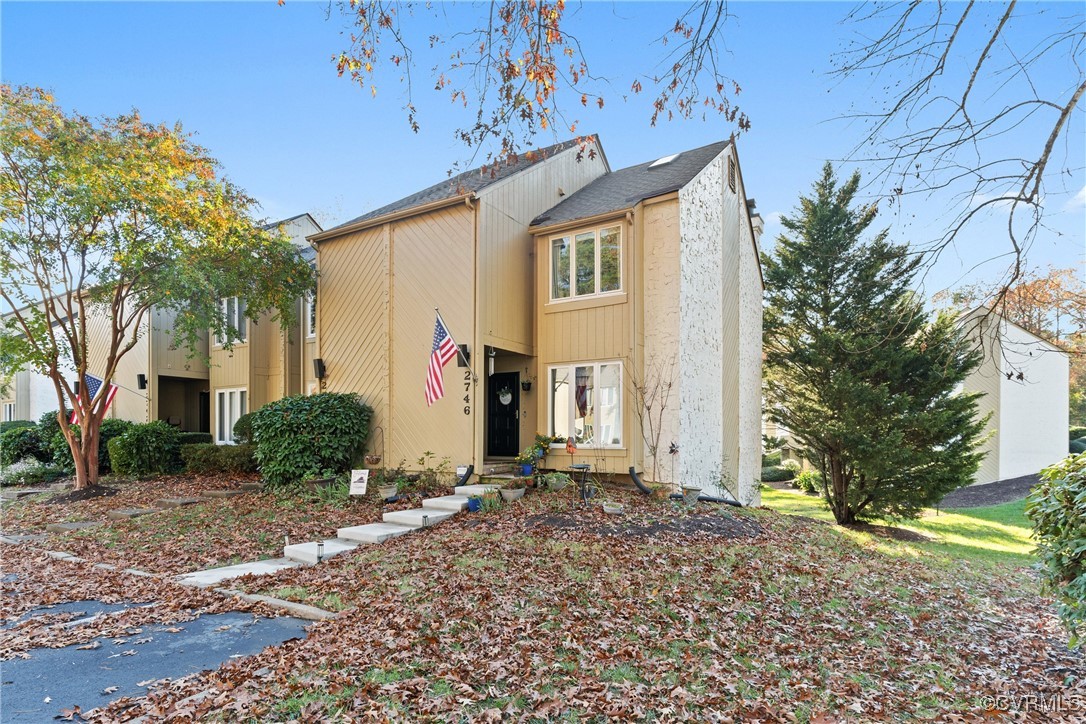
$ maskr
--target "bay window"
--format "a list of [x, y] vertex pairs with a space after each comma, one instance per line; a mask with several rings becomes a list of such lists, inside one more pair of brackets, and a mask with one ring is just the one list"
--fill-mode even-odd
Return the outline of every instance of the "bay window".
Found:
[[548, 375], [549, 431], [551, 435], [566, 438], [572, 437], [578, 445], [593, 447], [622, 447], [622, 383], [621, 362], [608, 362], [575, 364], [550, 367]]
[[551, 238], [550, 256], [551, 300], [557, 300], [595, 296], [621, 291], [621, 227], [617, 225]]

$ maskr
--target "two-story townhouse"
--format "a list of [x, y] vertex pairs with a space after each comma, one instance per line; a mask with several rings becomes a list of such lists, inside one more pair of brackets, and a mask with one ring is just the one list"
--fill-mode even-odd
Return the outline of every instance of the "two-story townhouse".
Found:
[[[761, 340], [762, 282], [758, 245], [762, 224], [747, 198], [734, 142], [722, 141], [604, 175], [533, 220], [536, 266], [534, 377], [539, 380], [536, 428], [577, 442], [576, 462], [613, 472], [656, 470], [657, 480], [699, 487], [711, 495], [736, 495], [745, 505], [757, 502], [761, 452]], [[553, 468], [572, 463], [563, 445], [555, 445], [546, 461]], [[652, 460], [651, 447], [656, 445], [658, 461]]]
[[[231, 297], [219, 300], [228, 323], [238, 332], [239, 339], [228, 349], [211, 334], [209, 375], [211, 431], [217, 444], [233, 443], [233, 427], [239, 416], [282, 397], [315, 391], [316, 387], [312, 369], [316, 300], [310, 297], [296, 301], [296, 322], [284, 329], [271, 311], [254, 320], [247, 319], [244, 298]], [[320, 226], [307, 212], [293, 217], [266, 225], [265, 229], [280, 228], [305, 258], [314, 261], [316, 253], [306, 239], [322, 230]]]
[[[318, 246], [318, 293], [316, 354], [325, 375], [319, 384], [324, 391], [359, 392], [375, 411], [368, 451], [382, 456], [387, 464], [412, 463], [425, 451], [483, 471], [486, 462], [511, 460], [536, 434], [538, 388], [524, 389], [535, 375], [533, 240], [528, 228], [533, 218], [608, 171], [607, 161], [596, 137], [553, 145], [522, 156], [514, 163], [467, 171], [310, 238]], [[467, 349], [471, 368], [450, 363], [444, 370], [445, 397], [428, 407], [425, 397], [425, 384], [435, 325], [437, 307], [456, 342]]]

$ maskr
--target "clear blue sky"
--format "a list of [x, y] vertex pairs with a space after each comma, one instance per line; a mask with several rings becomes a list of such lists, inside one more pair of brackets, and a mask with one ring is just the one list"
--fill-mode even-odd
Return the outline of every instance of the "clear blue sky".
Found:
[[[262, 203], [263, 213], [273, 220], [309, 210], [328, 227], [438, 181], [470, 153], [452, 135], [466, 118], [442, 95], [431, 91], [430, 59], [422, 46], [414, 80], [422, 127], [417, 135], [409, 131], [401, 108], [405, 99], [393, 75], [381, 79], [377, 98], [336, 74], [331, 55], [344, 47], [344, 19], [335, 13], [326, 19], [327, 4], [291, 1], [281, 8], [271, 0], [248, 3], [54, 3], [4, 2], [0, 10], [0, 75], [5, 83], [38, 85], [53, 90], [62, 106], [90, 115], [114, 115], [137, 107], [148, 120], [182, 124], [221, 161], [228, 175]], [[856, 129], [836, 119], [866, 90], [840, 86], [828, 76], [831, 53], [840, 49], [849, 29], [839, 24], [851, 3], [736, 3], [730, 5], [735, 18], [728, 34], [728, 71], [744, 88], [739, 100], [754, 128], [740, 137], [739, 147], [747, 189], [768, 223], [764, 246], [780, 231], [779, 214], [792, 212], [799, 194], [807, 192], [825, 160], [843, 158], [854, 144]], [[571, 28], [580, 37], [596, 75], [618, 78], [616, 88], [628, 87], [628, 68], [660, 54], [650, 43], [673, 23], [681, 3], [591, 4], [580, 7], [570, 4]], [[649, 128], [651, 92], [579, 114], [579, 131], [599, 133], [612, 168], [616, 169], [726, 138], [733, 129], [718, 119], [664, 122]], [[1082, 266], [1086, 241], [1082, 139], [1078, 133], [1069, 152], [1076, 170], [1061, 189], [1050, 189], [1051, 231], [1042, 235], [1030, 255], [1032, 265]], [[971, 267], [1005, 248], [998, 218], [961, 239], [955, 251], [944, 255], [925, 281], [929, 293], [964, 278], [995, 277], [1003, 266], [996, 262], [973, 272]], [[938, 233], [945, 220], [937, 204], [918, 201], [882, 218], [896, 240], [924, 243]], [[445, 7], [443, 19], [425, 22], [440, 33], [459, 22], [466, 10]]]

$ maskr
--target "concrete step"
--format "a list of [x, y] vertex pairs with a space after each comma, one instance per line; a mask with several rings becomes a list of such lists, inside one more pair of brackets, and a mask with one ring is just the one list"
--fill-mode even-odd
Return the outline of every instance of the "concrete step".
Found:
[[501, 487], [498, 485], [490, 484], [488, 485], [480, 484], [478, 485], [455, 486], [454, 490], [455, 494], [467, 496], [476, 495], [482, 495], [487, 492], [497, 490]]
[[246, 491], [239, 489], [224, 489], [222, 490], [217, 490], [203, 491], [202, 496], [207, 499], [223, 499], [243, 495]]
[[78, 530], [95, 527], [101, 525], [101, 521], [78, 521], [72, 522], [51, 523], [46, 525], [46, 531], [53, 533], [66, 533]]
[[260, 575], [274, 573], [286, 569], [301, 566], [300, 562], [284, 558], [278, 558], [244, 563], [194, 572], [177, 576], [174, 580], [183, 585], [206, 587], [219, 584], [223, 581], [249, 574]]
[[284, 557], [297, 562], [309, 564], [315, 564], [321, 561], [352, 550], [358, 547], [359, 543], [336, 538], [323, 540], [323, 557], [319, 558], [318, 542], [309, 542], [284, 546]]
[[169, 509], [198, 504], [206, 501], [202, 498], [188, 497], [181, 497], [179, 498], [165, 498], [159, 499], [154, 502], [154, 507], [162, 509]]
[[371, 524], [342, 528], [337, 531], [337, 536], [342, 539], [363, 543], [382, 543], [391, 538], [415, 531], [416, 527], [383, 523]]
[[158, 509], [150, 508], [126, 508], [107, 511], [106, 517], [112, 520], [127, 520], [158, 512]]
[[429, 508], [418, 508], [409, 510], [389, 512], [383, 515], [384, 522], [398, 524], [415, 528], [433, 526], [455, 515], [456, 511], [448, 511]]
[[426, 509], [430, 509], [454, 511], [459, 511], [466, 510], [468, 506], [468, 495], [450, 495], [424, 499], [421, 506]]

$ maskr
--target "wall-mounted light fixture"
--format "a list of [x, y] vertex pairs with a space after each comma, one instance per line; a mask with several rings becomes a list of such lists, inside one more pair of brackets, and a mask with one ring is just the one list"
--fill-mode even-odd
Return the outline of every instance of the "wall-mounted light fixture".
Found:
[[323, 380], [326, 374], [326, 367], [323, 358], [315, 358], [313, 361], [314, 376], [319, 380]]
[[457, 366], [462, 368], [467, 367], [470, 361], [470, 348], [468, 344], [460, 344], [459, 347], [460, 351], [460, 355], [458, 355], [458, 362]]
[[137, 376], [137, 387], [139, 390], [143, 390], [147, 389], [147, 384], [148, 382], [146, 374], [140, 373]]
[[531, 391], [532, 383], [530, 380], [525, 380], [520, 382], [522, 391], [527, 392]]

